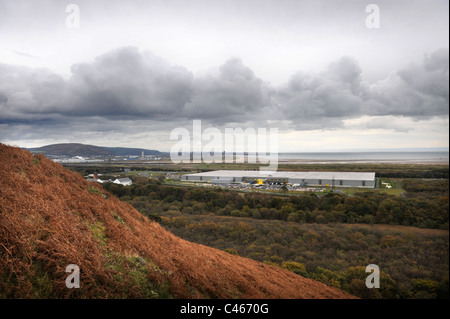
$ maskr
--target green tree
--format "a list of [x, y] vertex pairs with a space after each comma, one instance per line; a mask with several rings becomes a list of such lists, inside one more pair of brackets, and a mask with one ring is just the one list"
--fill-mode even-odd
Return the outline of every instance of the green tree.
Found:
[[296, 262], [290, 261], [286, 261], [281, 264], [281, 265], [282, 268], [286, 269], [302, 276], [307, 277], [308, 275], [306, 269], [306, 268], [303, 264]]

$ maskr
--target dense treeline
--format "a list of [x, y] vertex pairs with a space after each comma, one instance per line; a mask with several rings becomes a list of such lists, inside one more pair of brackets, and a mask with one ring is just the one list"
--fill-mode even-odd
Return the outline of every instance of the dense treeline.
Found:
[[357, 193], [353, 196], [337, 193], [331, 193], [321, 196], [311, 193], [301, 196], [295, 195], [284, 197], [258, 193], [244, 193], [218, 188], [207, 189], [203, 188], [166, 186], [159, 181], [147, 181], [143, 183], [136, 183], [129, 187], [124, 187], [114, 184], [104, 184], [106, 189], [124, 200], [133, 200], [133, 204], [143, 213], [156, 219], [163, 209], [160, 205], [154, 205], [153, 200], [168, 203], [177, 203], [181, 212], [189, 214], [213, 214], [221, 216], [248, 217], [258, 219], [282, 220], [303, 223], [348, 223], [387, 224], [413, 226], [424, 228], [431, 228], [448, 229], [449, 211], [448, 180], [403, 180], [404, 188], [407, 192], [404, 196], [394, 196], [378, 191]]
[[[170, 209], [162, 215], [162, 224], [176, 235], [188, 240], [224, 250], [228, 252], [289, 269], [299, 274], [345, 290], [355, 295], [365, 298], [448, 298], [448, 233], [438, 231], [407, 229], [396, 226], [383, 226], [328, 224], [302, 224], [280, 221], [271, 221], [203, 215], [186, 215]], [[364, 268], [370, 264], [377, 264], [381, 270], [380, 289], [367, 289], [364, 280], [367, 276]]]

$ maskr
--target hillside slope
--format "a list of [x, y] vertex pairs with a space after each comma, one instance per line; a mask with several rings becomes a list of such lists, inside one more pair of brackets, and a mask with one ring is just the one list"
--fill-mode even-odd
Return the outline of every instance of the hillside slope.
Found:
[[156, 150], [152, 150], [136, 148], [114, 147], [103, 147], [99, 146], [76, 143], [64, 143], [60, 144], [56, 144], [48, 145], [36, 148], [31, 148], [27, 150], [37, 153], [42, 153], [45, 155], [74, 156], [124, 156], [129, 155], [140, 156], [143, 150], [146, 155], [159, 155], [163, 154]]
[[[348, 294], [342, 291], [302, 277], [286, 270], [264, 264], [201, 245], [188, 242], [171, 234], [157, 223], [149, 221], [131, 206], [119, 200], [103, 190], [99, 185], [88, 182], [78, 175], [47, 159], [42, 155], [34, 155], [21, 149], [0, 144], [0, 298], [261, 298], [353, 298]], [[68, 289], [65, 285], [66, 274], [65, 269], [68, 264], [77, 264], [81, 271], [81, 289]]]
[[115, 154], [111, 151], [98, 146], [82, 144], [78, 143], [63, 143], [61, 144], [56, 144], [48, 145], [36, 148], [29, 149], [30, 151], [42, 153], [48, 155], [54, 155], [77, 156], [104, 156], [113, 155]]

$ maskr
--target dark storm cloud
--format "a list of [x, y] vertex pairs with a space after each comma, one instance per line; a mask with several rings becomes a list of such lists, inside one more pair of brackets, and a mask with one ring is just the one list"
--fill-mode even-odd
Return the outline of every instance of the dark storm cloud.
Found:
[[63, 100], [63, 93], [67, 85], [62, 78], [48, 70], [39, 68], [33, 69], [23, 67], [0, 64], [0, 119], [5, 120], [28, 120], [39, 119], [47, 114], [58, 113], [61, 111], [60, 106]]
[[424, 58], [423, 64], [419, 65], [414, 64], [406, 68], [399, 71], [399, 76], [411, 87], [426, 95], [440, 97], [446, 99], [448, 102], [449, 90], [449, 51], [445, 49], [441, 49]]
[[341, 119], [357, 116], [361, 114], [360, 108], [367, 94], [366, 90], [361, 87], [361, 70], [357, 62], [353, 59], [349, 57], [344, 57], [330, 64], [324, 73], [317, 75], [310, 75], [302, 73], [298, 73], [292, 76], [287, 86], [278, 92], [278, 102], [282, 107], [283, 112], [293, 123], [296, 128], [301, 129], [329, 128], [338, 127], [342, 124]]
[[298, 129], [329, 128], [338, 127], [343, 124], [342, 120], [367, 115], [387, 116], [391, 115], [409, 117], [418, 119], [449, 114], [449, 49], [441, 49], [424, 58], [421, 64], [412, 64], [392, 73], [385, 79], [371, 85], [361, 80], [361, 70], [356, 60], [346, 57], [340, 59], [330, 64], [323, 74], [313, 75], [299, 73], [293, 76], [286, 87], [278, 91], [278, 103], [282, 105], [283, 113], [292, 120], [294, 127]]
[[186, 105], [186, 114], [189, 118], [200, 119], [208, 119], [221, 124], [228, 122], [244, 121], [250, 117], [254, 117], [260, 114], [262, 108], [270, 104], [270, 93], [271, 89], [261, 79], [257, 78], [252, 70], [244, 65], [240, 59], [231, 59], [221, 66], [218, 74], [202, 76], [196, 79], [194, 83], [194, 87], [195, 93], [191, 102]]
[[148, 52], [141, 53], [135, 48], [122, 48], [97, 57], [93, 63], [75, 64], [72, 68], [73, 75], [67, 84], [70, 102], [69, 103], [70, 108], [65, 111], [69, 114], [80, 116], [102, 116], [106, 117], [123, 116], [139, 116], [155, 118], [182, 113], [184, 105], [190, 100], [192, 93], [192, 74], [183, 68], [170, 66], [161, 59]]
[[371, 98], [367, 103], [365, 109], [367, 114], [374, 115], [399, 115], [412, 117], [416, 119], [449, 114], [449, 49], [441, 49], [424, 58], [421, 64], [411, 64], [393, 73], [386, 79], [371, 86]]
[[183, 67], [173, 66], [149, 52], [141, 52], [133, 46], [114, 50], [98, 57], [91, 63], [73, 64], [71, 77], [67, 80], [45, 69], [36, 69], [0, 64], [0, 123], [29, 123], [33, 121], [66, 123], [70, 124], [73, 118], [100, 118], [108, 120], [151, 120], [165, 122], [170, 127], [192, 119], [201, 119], [211, 124], [222, 125], [229, 123], [247, 123], [251, 120], [260, 125], [263, 121], [278, 120], [289, 124], [291, 128], [303, 130], [318, 129], [331, 129], [341, 127], [345, 119], [357, 118], [365, 115], [386, 116], [405, 116], [417, 119], [433, 116], [448, 115], [449, 97], [449, 66], [448, 49], [439, 50], [425, 57], [421, 63], [408, 65], [392, 73], [385, 79], [372, 84], [362, 81], [361, 77], [362, 71], [357, 61], [350, 57], [343, 57], [328, 65], [322, 73], [316, 74], [295, 73], [284, 87], [274, 87], [257, 77], [251, 69], [238, 59], [229, 59], [215, 72], [200, 76], [195, 76]]
[[270, 88], [238, 59], [231, 59], [225, 62], [217, 72], [195, 78], [190, 72], [181, 67], [171, 66], [162, 59], [149, 52], [140, 52], [137, 48], [127, 47], [112, 51], [98, 57], [91, 63], [80, 63], [72, 66], [72, 76], [66, 81], [46, 70], [34, 69], [5, 65], [0, 65], [0, 92], [4, 92], [1, 96], [2, 121], [23, 122], [31, 118], [37, 119], [60, 116], [73, 117], [99, 117], [113, 119], [146, 119], [173, 121], [180, 119], [202, 119], [216, 123], [239, 122], [260, 113], [264, 107], [270, 107]]
[[8, 100], [7, 96], [1, 92], [0, 93], [0, 104], [6, 104], [6, 103]]

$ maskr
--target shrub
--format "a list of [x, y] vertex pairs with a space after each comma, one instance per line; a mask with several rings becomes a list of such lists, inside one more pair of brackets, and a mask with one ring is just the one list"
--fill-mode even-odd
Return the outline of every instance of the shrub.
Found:
[[297, 262], [289, 261], [287, 261], [282, 263], [281, 267], [288, 270], [300, 275], [307, 277], [308, 274], [307, 273], [305, 265], [302, 264]]

